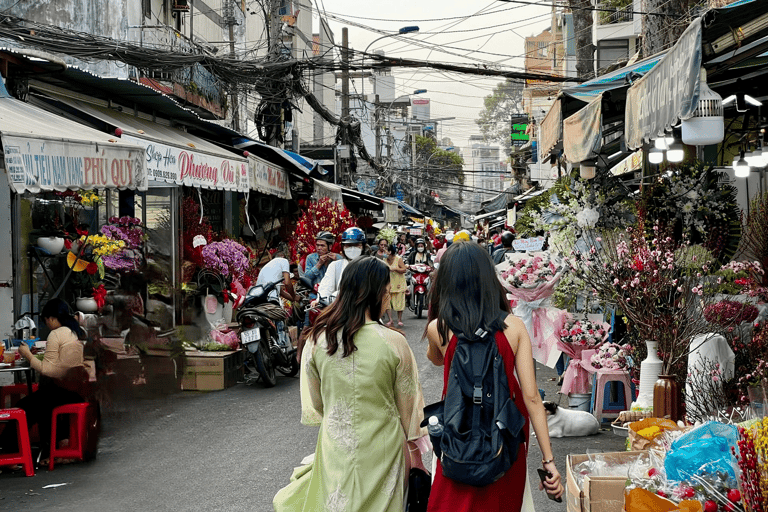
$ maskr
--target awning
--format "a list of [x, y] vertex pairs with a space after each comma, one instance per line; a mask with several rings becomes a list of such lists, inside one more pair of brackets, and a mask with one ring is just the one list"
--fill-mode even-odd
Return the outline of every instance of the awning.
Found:
[[239, 149], [247, 150], [251, 154], [257, 156], [283, 168], [288, 173], [300, 179], [311, 178], [321, 178], [327, 174], [327, 171], [317, 164], [317, 162], [287, 150], [272, 146], [248, 138], [242, 137], [233, 139], [233, 146]]
[[506, 212], [506, 207], [501, 209], [480, 215], [473, 216], [472, 218], [472, 222], [482, 220], [486, 218], [501, 214], [501, 213]]
[[103, 107], [47, 92], [53, 99], [96, 119], [122, 130], [122, 134], [119, 139], [143, 147], [145, 152], [144, 158], [147, 168], [148, 179], [152, 181], [204, 188], [245, 192], [249, 190], [249, 165], [248, 160], [203, 139], [176, 129]]
[[327, 198], [339, 204], [343, 204], [342, 190], [341, 186], [321, 181], [321, 180], [313, 179], [314, 185], [313, 199], [320, 200], [318, 199]]
[[539, 151], [542, 157], [549, 155], [555, 148], [562, 139], [562, 94], [556, 100], [545, 117], [541, 124], [540, 133], [540, 146]]
[[341, 190], [344, 203], [348, 206], [352, 206], [359, 209], [376, 210], [380, 211], [383, 210], [386, 203], [395, 204], [394, 202], [386, 200], [382, 198], [361, 192], [357, 190], [345, 187], [341, 187]]
[[262, 193], [276, 196], [283, 199], [291, 199], [290, 185], [287, 173], [281, 168], [263, 159], [249, 155], [248, 162], [250, 185], [251, 189], [255, 190]]
[[424, 217], [425, 215], [421, 212], [408, 204], [396, 198], [392, 197], [387, 197], [386, 200], [396, 203], [398, 207], [402, 209], [410, 215], [415, 215], [419, 217]]
[[636, 76], [638, 79], [652, 69], [662, 58], [664, 54], [659, 54], [631, 65], [610, 72], [578, 85], [564, 89], [562, 92], [570, 96], [589, 102], [602, 92], [630, 86], [632, 78]]
[[602, 144], [602, 92], [596, 98], [583, 108], [563, 121], [563, 147], [565, 156], [569, 162], [575, 163], [596, 158], [600, 151]]
[[665, 130], [671, 130], [678, 120], [690, 118], [694, 113], [698, 104], [700, 72], [702, 61], [702, 18], [698, 17], [692, 22], [677, 42], [645, 76], [633, 84], [628, 90], [625, 114], [625, 137], [627, 148], [634, 149], [641, 147], [643, 143], [664, 135]]
[[142, 149], [135, 145], [125, 143], [117, 138], [66, 119], [10, 97], [0, 78], [0, 132], [9, 182], [14, 191], [18, 193], [73, 189], [117, 188], [147, 190], [147, 175]]

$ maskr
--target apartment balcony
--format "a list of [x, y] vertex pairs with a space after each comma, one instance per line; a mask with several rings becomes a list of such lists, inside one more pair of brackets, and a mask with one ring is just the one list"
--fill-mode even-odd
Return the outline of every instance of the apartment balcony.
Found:
[[[633, 5], [631, 4], [622, 8], [613, 8], [613, 12], [609, 12], [606, 10], [598, 11], [598, 25], [607, 25], [621, 23], [631, 23], [633, 20]], [[601, 9], [612, 9], [608, 6], [600, 6]]]

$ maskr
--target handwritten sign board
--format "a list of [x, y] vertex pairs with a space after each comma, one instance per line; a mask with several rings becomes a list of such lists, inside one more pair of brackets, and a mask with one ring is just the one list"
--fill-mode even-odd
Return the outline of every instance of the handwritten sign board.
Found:
[[147, 169], [148, 179], [181, 185], [211, 189], [245, 191], [249, 189], [248, 164], [244, 159], [232, 158], [171, 146], [126, 134], [122, 134], [121, 139], [136, 144], [145, 149], [145, 161]]
[[409, 228], [408, 231], [410, 236], [420, 236], [424, 233], [423, 232], [422, 228]]
[[529, 252], [542, 250], [545, 239], [544, 235], [537, 237], [521, 239], [517, 239], [513, 241], [513, 248], [518, 251], [524, 251]]

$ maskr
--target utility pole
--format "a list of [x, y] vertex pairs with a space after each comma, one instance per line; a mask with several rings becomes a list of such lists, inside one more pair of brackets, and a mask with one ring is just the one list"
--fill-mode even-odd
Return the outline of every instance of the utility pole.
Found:
[[[342, 30], [342, 44], [341, 57], [342, 79], [342, 110], [341, 114], [342, 128], [342, 138], [341, 143], [346, 146], [350, 152], [353, 151], [349, 148], [348, 129], [350, 118], [349, 83], [349, 53], [348, 30], [345, 26]], [[343, 177], [342, 184], [347, 185], [347, 179], [352, 179], [347, 174], [347, 160], [342, 160], [340, 172]]]
[[411, 165], [411, 185], [412, 189], [411, 194], [411, 204], [415, 206], [416, 200], [416, 136], [414, 132], [411, 132], [411, 150], [412, 154]]
[[[280, 40], [281, 36], [280, 27], [280, 19], [278, 14], [280, 5], [280, 0], [267, 0], [268, 7], [266, 11], [267, 20], [266, 20], [268, 39], [268, 60], [273, 62], [278, 59], [280, 50]], [[282, 134], [283, 126], [281, 108], [282, 103], [281, 96], [276, 99], [268, 99], [270, 115], [274, 126], [274, 130], [267, 130], [270, 135], [266, 144], [273, 146], [278, 146], [281, 138], [278, 134]]]
[[[233, 60], [235, 57], [235, 50], [234, 27], [235, 23], [234, 8], [234, 0], [226, 0], [224, 8], [225, 18], [228, 25], [230, 48], [230, 56]], [[232, 103], [232, 129], [236, 131], [240, 131], [238, 92], [236, 83], [229, 84]]]
[[380, 142], [381, 134], [380, 111], [379, 100], [379, 96], [378, 94], [375, 95], [374, 112], [375, 134], [375, 159], [377, 163], [381, 164], [381, 140]]

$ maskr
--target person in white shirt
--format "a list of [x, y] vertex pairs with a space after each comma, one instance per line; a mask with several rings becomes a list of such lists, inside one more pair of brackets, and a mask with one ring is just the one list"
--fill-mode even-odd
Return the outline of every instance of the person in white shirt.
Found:
[[279, 295], [291, 301], [298, 300], [291, 281], [289, 261], [284, 257], [282, 252], [277, 252], [273, 257], [260, 271], [255, 285], [260, 285], [265, 286], [275, 282], [281, 281], [281, 284], [271, 291], [269, 295], [270, 300], [277, 300]]
[[333, 297], [339, 289], [342, 273], [350, 261], [360, 256], [363, 252], [365, 241], [365, 234], [360, 228], [352, 227], [344, 231], [341, 236], [342, 251], [344, 258], [333, 262], [329, 264], [325, 275], [320, 283], [318, 290], [318, 297], [326, 299]]

